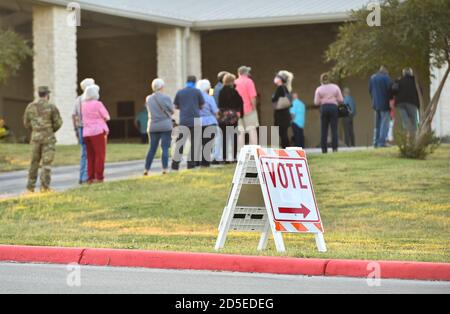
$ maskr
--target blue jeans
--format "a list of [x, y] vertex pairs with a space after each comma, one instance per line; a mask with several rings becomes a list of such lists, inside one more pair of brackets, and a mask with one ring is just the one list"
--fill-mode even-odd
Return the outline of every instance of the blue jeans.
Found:
[[162, 161], [163, 169], [166, 170], [168, 169], [169, 161], [169, 151], [171, 146], [172, 138], [172, 130], [167, 132], [154, 132], [150, 133], [150, 149], [147, 155], [146, 161], [145, 170], [150, 171], [155, 156], [161, 141], [162, 153]]
[[79, 128], [78, 131], [79, 139], [79, 143], [81, 148], [80, 165], [80, 172], [79, 179], [80, 183], [85, 183], [88, 181], [87, 160], [87, 152], [83, 137], [83, 128]]
[[391, 118], [390, 115], [390, 111], [385, 111], [377, 110], [375, 114], [375, 126], [376, 124], [375, 133], [374, 146], [377, 147], [386, 147], [386, 142], [389, 134], [390, 122]]

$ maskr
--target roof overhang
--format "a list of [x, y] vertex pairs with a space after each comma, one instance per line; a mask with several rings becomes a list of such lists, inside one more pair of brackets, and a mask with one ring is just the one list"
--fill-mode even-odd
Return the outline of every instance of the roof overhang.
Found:
[[334, 13], [330, 14], [305, 15], [278, 17], [271, 17], [247, 19], [240, 19], [209, 21], [194, 22], [192, 28], [195, 30], [215, 30], [224, 29], [247, 28], [261, 27], [282, 26], [295, 25], [310, 24], [333, 23], [343, 22], [349, 20], [350, 16], [350, 13]]
[[[131, 12], [133, 11], [119, 10], [99, 5], [82, 3], [82, 9], [85, 10], [98, 13], [116, 16], [137, 20], [145, 21], [155, 23], [175, 26], [184, 27], [192, 27], [193, 22], [186, 20], [167, 17], [152, 14], [143, 12], [141, 13]], [[68, 1], [60, 0], [39, 0], [38, 2], [67, 7]]]
[[[243, 28], [265, 27], [310, 24], [333, 23], [344, 22], [350, 19], [350, 12], [331, 13], [327, 14], [303, 15], [276, 17], [269, 17], [242, 19], [212, 20], [204, 21], [192, 21], [185, 19], [181, 19], [143, 12], [139, 13], [131, 11], [117, 9], [99, 5], [93, 4], [82, 3], [82, 9], [93, 12], [125, 18], [155, 23], [165, 25], [184, 27], [188, 27], [198, 31]], [[66, 7], [69, 1], [59, 0], [39, 0], [36, 2], [62, 6]]]

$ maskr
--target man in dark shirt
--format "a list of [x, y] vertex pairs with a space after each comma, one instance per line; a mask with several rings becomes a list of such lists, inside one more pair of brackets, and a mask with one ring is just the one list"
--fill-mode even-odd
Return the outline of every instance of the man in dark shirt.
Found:
[[[187, 139], [189, 136], [191, 143], [190, 157], [188, 161], [188, 169], [192, 169], [200, 165], [202, 150], [202, 128], [200, 115], [200, 111], [204, 105], [205, 101], [200, 90], [197, 89], [195, 85], [197, 80], [195, 76], [189, 76], [188, 78], [186, 87], [178, 92], [175, 98], [174, 104], [177, 109], [180, 110], [180, 135], [177, 141], [176, 148], [172, 165], [172, 170], [178, 171], [179, 169]], [[190, 134], [187, 134], [188, 130]]]
[[411, 68], [407, 68], [403, 70], [403, 74], [402, 78], [397, 81], [394, 85], [393, 92], [396, 97], [397, 107], [396, 107], [401, 117], [404, 129], [409, 132], [410, 136], [415, 136], [418, 128], [418, 111], [420, 107], [419, 92], [416, 85], [416, 81], [414, 76], [414, 72]]

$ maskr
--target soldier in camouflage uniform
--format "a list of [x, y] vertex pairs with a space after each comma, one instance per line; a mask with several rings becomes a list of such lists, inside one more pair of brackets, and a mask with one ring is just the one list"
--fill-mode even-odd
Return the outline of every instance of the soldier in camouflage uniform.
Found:
[[27, 106], [24, 116], [24, 126], [32, 132], [31, 138], [32, 152], [27, 188], [29, 192], [34, 192], [37, 180], [39, 168], [42, 162], [41, 177], [41, 191], [45, 192], [50, 190], [51, 172], [51, 168], [55, 155], [55, 149], [56, 141], [55, 134], [61, 127], [63, 122], [57, 107], [49, 102], [50, 90], [46, 87], [39, 87], [39, 99]]

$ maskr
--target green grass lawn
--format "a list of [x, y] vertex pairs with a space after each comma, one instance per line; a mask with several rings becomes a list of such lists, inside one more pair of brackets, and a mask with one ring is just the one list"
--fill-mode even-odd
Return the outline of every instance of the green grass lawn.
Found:
[[[401, 260], [450, 262], [450, 146], [443, 146], [426, 161], [405, 160], [397, 158], [397, 149], [393, 149], [310, 157], [310, 162], [313, 179], [326, 232], [325, 236], [329, 252], [323, 255], [316, 251], [313, 235], [285, 235], [288, 256], [382, 260]], [[0, 243], [5, 244], [119, 248], [207, 252], [212, 252], [217, 235], [217, 229], [227, 197], [234, 169], [227, 167], [222, 169], [187, 172], [79, 188], [62, 194], [32, 196], [0, 201]], [[232, 233], [226, 245], [225, 253], [277, 255], [272, 240], [266, 253], [256, 252], [259, 234]]]
[[[11, 171], [28, 169], [29, 163], [31, 146], [23, 144], [0, 144], [0, 172], [4, 172]], [[144, 159], [148, 149], [148, 145], [132, 144], [109, 144], [107, 147], [107, 162], [114, 162], [135, 160]], [[80, 148], [76, 144], [71, 146], [57, 146], [57, 152], [54, 166], [58, 166], [75, 165], [79, 163], [80, 153]]]

